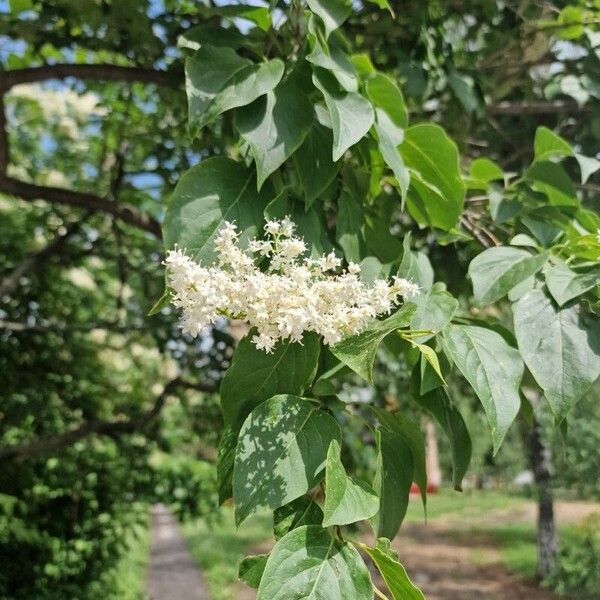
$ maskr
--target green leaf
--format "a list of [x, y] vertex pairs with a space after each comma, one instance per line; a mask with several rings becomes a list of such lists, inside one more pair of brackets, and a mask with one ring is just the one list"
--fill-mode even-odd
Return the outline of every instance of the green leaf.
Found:
[[376, 514], [379, 507], [379, 500], [373, 489], [364, 482], [348, 477], [341, 460], [339, 443], [334, 439], [328, 449], [326, 466], [325, 493], [323, 527], [329, 527], [335, 525], [345, 525], [371, 518]]
[[218, 447], [217, 480], [217, 484], [219, 499], [219, 506], [233, 496], [232, 485], [233, 470], [238, 436], [238, 428], [230, 425], [225, 425], [222, 429]]
[[449, 70], [448, 79], [448, 84], [467, 113], [471, 113], [476, 111], [479, 109], [481, 102], [475, 90], [472, 78], [461, 74], [453, 68]]
[[325, 462], [328, 447], [332, 440], [340, 440], [341, 432], [335, 419], [307, 400], [291, 395], [277, 395], [257, 406], [247, 418], [240, 432], [236, 452], [233, 479], [233, 492], [236, 521], [238, 525], [250, 515], [261, 509], [275, 509], [303, 495], [319, 481]]
[[326, 530], [316, 526], [305, 526], [293, 530], [277, 542], [270, 555], [259, 588], [257, 600], [289, 600], [293, 599], [330, 600], [370, 600], [373, 596], [373, 589], [368, 569], [356, 549], [329, 534]]
[[405, 199], [409, 188], [410, 180], [410, 172], [406, 167], [398, 148], [398, 144], [402, 141], [403, 132], [399, 130], [390, 122], [389, 117], [378, 108], [376, 110], [375, 130], [377, 134], [379, 149], [383, 158], [387, 165], [391, 168], [398, 182], [403, 202]]
[[427, 478], [426, 471], [425, 440], [419, 425], [401, 412], [397, 411], [393, 412], [385, 411], [376, 407], [371, 407], [379, 422], [387, 431], [401, 437], [409, 448], [412, 454], [414, 470], [413, 477], [415, 482], [419, 487], [423, 504], [426, 505]]
[[220, 47], [228, 47], [234, 49], [252, 45], [250, 36], [244, 35], [238, 30], [234, 28], [217, 27], [213, 24], [202, 23], [187, 30], [180, 35], [177, 41], [177, 46], [184, 49], [196, 51], [205, 46]]
[[476, 326], [450, 325], [444, 331], [444, 342], [453, 361], [470, 384], [482, 403], [491, 431], [494, 453], [498, 451], [509, 427], [518, 413], [520, 405], [519, 388], [524, 369], [523, 362], [518, 351], [507, 343], [505, 339], [494, 330]]
[[534, 141], [534, 161], [544, 161], [552, 158], [573, 156], [574, 152], [570, 145], [562, 138], [546, 127], [541, 126], [536, 129]]
[[[422, 352], [419, 360], [421, 377], [420, 386], [420, 393], [423, 395], [434, 389], [446, 385], [441, 369], [437, 355], [434, 352], [435, 361], [437, 361], [437, 365], [433, 366], [432, 361], [433, 357], [427, 358], [425, 353]], [[432, 353], [434, 351], [430, 349]]]
[[551, 408], [557, 417], [564, 417], [577, 400], [581, 398], [600, 375], [600, 321], [591, 315], [586, 315], [579, 304], [573, 303], [560, 308], [540, 289], [535, 289], [524, 295], [513, 307], [515, 333], [520, 351], [525, 363], [537, 382], [543, 390]]
[[336, 43], [334, 39], [328, 44], [323, 38], [319, 29], [317, 17], [312, 16], [309, 21], [309, 39], [312, 50], [312, 52], [306, 56], [306, 60], [317, 67], [319, 67], [331, 72], [343, 89], [349, 92], [356, 92], [358, 89], [358, 79], [355, 68], [350, 59], [341, 47]]
[[256, 164], [257, 174], [257, 184], [259, 191], [268, 176], [283, 164], [300, 146], [310, 130], [314, 120], [314, 111], [311, 103], [299, 82], [299, 78], [293, 74], [265, 95], [237, 111], [235, 121], [238, 131], [249, 145]]
[[276, 59], [259, 64], [252, 64], [249, 60], [241, 59], [231, 48], [218, 48], [203, 46], [196, 54], [186, 60], [186, 87], [188, 96], [190, 129], [196, 137], [200, 129], [227, 110], [248, 105], [261, 96], [272, 90], [281, 80], [284, 70], [283, 61]]
[[204, 116], [211, 108], [216, 98], [237, 73], [252, 65], [251, 61], [241, 57], [230, 47], [217, 47], [209, 45], [202, 45], [195, 54], [185, 60], [186, 91], [188, 99], [189, 120], [190, 130], [195, 136], [203, 125], [219, 114], [218, 112], [206, 118]]
[[444, 431], [449, 441], [452, 459], [452, 479], [454, 488], [460, 491], [462, 487], [462, 480], [468, 469], [472, 452], [472, 445], [469, 433], [463, 418], [456, 406], [452, 403], [444, 387], [437, 388], [421, 396], [419, 391], [420, 385], [419, 369], [417, 368], [413, 371], [412, 391], [415, 402], [430, 413], [438, 422]]
[[548, 289], [560, 307], [571, 300], [581, 295], [600, 284], [600, 267], [596, 267], [589, 271], [578, 273], [570, 269], [566, 263], [560, 262], [548, 269], [545, 274], [545, 278]]
[[367, 80], [366, 87], [366, 91], [369, 98], [375, 106], [383, 109], [390, 119], [398, 128], [405, 129], [408, 125], [408, 115], [403, 96], [401, 91], [394, 81], [389, 77], [381, 73], [377, 73]]
[[161, 296], [152, 306], [148, 312], [146, 316], [152, 316], [157, 314], [164, 308], [170, 304], [171, 300], [171, 290], [167, 287], [163, 292]]
[[547, 161], [537, 161], [525, 171], [524, 177], [532, 182], [532, 187], [537, 191], [544, 193], [547, 197], [551, 205], [555, 206], [578, 207], [579, 203], [573, 183], [567, 174], [561, 166], [553, 162]]
[[469, 265], [468, 272], [473, 284], [474, 300], [480, 306], [491, 304], [504, 296], [513, 288], [539, 271], [548, 259], [548, 252], [534, 255], [524, 249], [502, 246], [487, 249], [473, 259]]
[[351, 2], [348, 0], [307, 0], [307, 3], [312, 12], [318, 15], [321, 19], [325, 27], [325, 36], [328, 37], [336, 29], [340, 27], [352, 12]]
[[227, 370], [221, 384], [220, 393], [222, 410], [225, 424], [240, 424], [256, 406], [265, 400], [277, 394], [286, 394], [301, 395], [310, 384], [316, 373], [320, 349], [319, 337], [312, 332], [305, 333], [302, 343], [279, 342], [270, 354], [256, 348], [252, 341], [253, 331], [241, 340], [234, 354], [231, 365]]
[[273, 516], [273, 527], [275, 538], [278, 540], [292, 530], [305, 525], [321, 525], [323, 520], [323, 513], [320, 507], [313, 498], [303, 496], [275, 510]]
[[479, 158], [474, 160], [471, 164], [469, 173], [471, 178], [475, 180], [480, 181], [486, 184], [492, 181], [504, 179], [504, 174], [501, 168], [492, 160], [485, 158]]
[[389, 554], [378, 548], [371, 548], [363, 544], [358, 544], [361, 549], [370, 557], [380, 573], [394, 600], [425, 600], [423, 593], [412, 583], [407, 574], [405, 569], [401, 563]]
[[413, 480], [414, 464], [412, 452], [404, 437], [386, 430], [377, 429], [375, 433], [378, 451], [376, 469], [373, 485], [379, 498], [379, 506], [378, 511], [374, 518], [374, 529], [377, 537], [386, 537], [392, 539], [398, 532], [407, 510], [411, 485]]
[[404, 250], [401, 262], [399, 266], [397, 275], [407, 279], [417, 284], [422, 292], [430, 289], [433, 284], [434, 276], [433, 269], [428, 257], [425, 253], [421, 252], [412, 251], [410, 245], [410, 233], [407, 233], [403, 241], [403, 246]]
[[179, 181], [173, 193], [167, 209], [163, 226], [163, 236], [166, 249], [177, 247], [184, 249], [196, 260], [206, 265], [212, 263], [216, 258], [214, 247], [214, 238], [225, 221], [235, 222], [241, 235], [241, 241], [257, 236], [264, 221], [263, 213], [273, 191], [266, 187], [260, 194], [253, 191], [254, 173], [235, 161], [224, 157], [213, 157], [205, 160], [185, 173]]
[[248, 556], [243, 559], [239, 565], [238, 574], [239, 579], [252, 588], [258, 588], [268, 559], [269, 554], [260, 554], [258, 555]]
[[409, 303], [403, 305], [398, 311], [383, 321], [375, 321], [363, 332], [346, 338], [331, 348], [332, 353], [341, 361], [370, 383], [373, 383], [373, 365], [378, 347], [385, 337], [394, 331], [409, 326], [416, 305]]
[[438, 357], [434, 349], [429, 346], [425, 344], [420, 344], [415, 342], [411, 340], [412, 346], [420, 352], [421, 356], [421, 363], [424, 360], [430, 365], [441, 382], [444, 386], [446, 383], [442, 374]]
[[341, 162], [333, 162], [332, 157], [333, 137], [332, 130], [315, 121], [311, 129], [302, 144], [294, 154], [294, 159], [301, 185], [305, 195], [306, 206], [310, 207], [319, 196], [331, 183], [337, 174], [341, 166]]
[[323, 94], [332, 121], [333, 135], [333, 150], [332, 154], [334, 162], [339, 160], [347, 150], [366, 135], [374, 122], [374, 111], [372, 106], [364, 97], [357, 93], [340, 91], [336, 81], [329, 72], [315, 67], [313, 77], [313, 83]]
[[556, 32], [559, 38], [566, 40], [576, 39], [584, 35], [586, 29], [584, 25], [586, 17], [584, 12], [580, 6], [568, 5], [561, 9], [557, 19], [558, 28]]
[[351, 193], [344, 191], [340, 194], [337, 202], [338, 210], [336, 220], [336, 241], [343, 251], [347, 261], [352, 261], [358, 264], [367, 253], [364, 237], [365, 214], [362, 206]]
[[460, 174], [457, 147], [440, 126], [429, 124], [421, 124], [408, 128], [405, 132], [404, 142], [400, 146], [400, 152], [406, 165], [412, 170], [420, 175], [422, 182], [433, 187], [439, 193], [430, 193], [432, 189], [417, 184], [416, 189], [424, 204], [424, 210], [431, 225], [446, 230], [450, 230], [455, 226], [462, 211], [465, 189]]
[[451, 321], [459, 306], [458, 300], [455, 298], [443, 288], [443, 284], [436, 283], [429, 289], [421, 293], [410, 301], [416, 305], [416, 309], [411, 321], [410, 330], [428, 330], [433, 333], [412, 338], [415, 342], [422, 343], [430, 339], [442, 330]]

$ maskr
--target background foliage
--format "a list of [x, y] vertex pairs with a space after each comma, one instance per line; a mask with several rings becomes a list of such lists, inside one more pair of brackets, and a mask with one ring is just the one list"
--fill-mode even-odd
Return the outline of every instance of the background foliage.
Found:
[[[430, 378], [431, 370], [408, 341], [387, 339], [377, 359], [371, 403], [386, 408], [385, 395], [391, 392], [404, 413], [418, 420], [424, 407], [438, 418], [451, 442], [440, 441], [450, 477], [458, 487], [470, 458], [482, 474], [507, 461], [518, 471], [517, 431], [507, 429], [521, 406], [518, 385], [526, 364], [524, 386], [537, 420], [548, 426], [544, 436], [551, 442], [552, 413], [537, 399], [543, 390], [556, 416], [561, 418], [597, 375], [598, 190], [595, 155], [600, 129], [598, 7], [592, 2], [393, 2], [394, 17], [374, 4], [308, 2], [315, 18], [298, 3], [267, 9], [177, 1], [57, 2], [26, 0], [3, 6], [0, 86], [4, 104], [0, 150], [1, 361], [0, 480], [2, 527], [0, 594], [13, 598], [93, 597], [93, 588], [125, 548], [130, 525], [145, 520], [144, 501], [167, 500], [182, 518], [206, 512], [212, 501], [215, 470], [193, 460], [214, 462], [222, 419], [216, 393], [234, 346], [224, 324], [195, 342], [181, 337], [169, 307], [149, 319], [145, 315], [163, 290], [161, 222], [169, 245], [182, 235], [164, 213], [179, 176], [205, 157], [229, 155], [245, 173], [257, 170], [261, 192], [248, 192], [247, 208], [261, 198], [260, 210], [240, 209], [237, 221], [260, 228], [267, 200], [273, 200], [264, 216], [294, 215], [315, 253], [334, 248], [348, 260], [365, 261], [364, 271], [411, 275], [455, 324], [433, 340], [415, 339], [438, 351], [449, 394], [436, 386], [409, 402], [411, 372], [416, 360]], [[559, 469], [565, 484], [596, 495], [591, 396], [573, 408]], [[323, 376], [335, 361], [323, 353], [316, 382], [308, 378], [291, 394], [310, 387], [332, 413], [340, 413], [332, 395], [358, 402], [351, 412], [366, 415], [364, 384], [347, 374], [344, 380]], [[342, 469], [372, 481], [376, 445], [350, 417], [337, 414], [343, 428]], [[502, 390], [482, 388], [466, 357], [490, 348], [513, 366], [501, 376]], [[574, 343], [566, 364], [551, 363], [556, 340]], [[368, 376], [369, 364], [341, 350], [335, 355]], [[229, 496], [227, 464], [220, 462], [220, 497]], [[528, 330], [529, 314], [544, 304], [547, 316]], [[538, 332], [548, 354], [526, 345]], [[249, 410], [225, 431], [223, 449]], [[519, 324], [512, 336], [511, 302]], [[550, 335], [549, 322], [567, 324]], [[555, 373], [578, 373], [556, 382]], [[207, 224], [197, 219], [190, 236]], [[283, 139], [268, 137], [274, 126]], [[422, 320], [412, 328], [434, 328]], [[505, 447], [493, 456], [506, 432]]]

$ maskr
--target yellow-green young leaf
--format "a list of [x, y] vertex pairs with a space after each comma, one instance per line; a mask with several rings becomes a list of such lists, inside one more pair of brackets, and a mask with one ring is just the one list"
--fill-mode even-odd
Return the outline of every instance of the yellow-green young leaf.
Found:
[[373, 525], [377, 537], [384, 537], [392, 539], [397, 533], [406, 513], [414, 470], [414, 462], [411, 450], [404, 437], [384, 429], [376, 429], [375, 434], [378, 452], [375, 475], [373, 485], [379, 498], [379, 506], [377, 514], [373, 517]]
[[434, 349], [424, 344], [414, 343], [416, 342], [412, 341], [411, 342], [414, 348], [418, 349], [421, 354], [421, 362], [424, 360], [431, 366], [442, 384], [445, 385], [446, 383], [442, 374], [438, 357]]
[[420, 177], [411, 177], [411, 185], [423, 203], [421, 210], [422, 215], [431, 225], [448, 231], [455, 226], [462, 211], [465, 189], [459, 170], [458, 151], [454, 143], [440, 126], [429, 124], [421, 124], [408, 128], [405, 132], [404, 140], [400, 147], [400, 152], [406, 165]]
[[379, 422], [383, 428], [392, 433], [401, 437], [409, 448], [412, 454], [414, 469], [413, 478], [420, 490], [423, 506], [426, 507], [426, 494], [427, 484], [425, 450], [425, 439], [418, 424], [402, 413], [398, 411], [394, 412], [385, 411], [376, 407], [371, 407]]
[[560, 306], [564, 306], [569, 301], [600, 285], [600, 267], [596, 267], [584, 272], [579, 273], [572, 270], [564, 263], [560, 262], [549, 269], [545, 274], [545, 278], [547, 286], [552, 296]]
[[542, 126], [537, 128], [534, 140], [534, 161], [543, 161], [552, 158], [573, 156], [574, 152], [570, 145], [561, 137], [556, 134], [546, 127]]
[[462, 487], [462, 480], [468, 468], [471, 459], [472, 447], [470, 436], [462, 416], [450, 399], [445, 388], [437, 388], [423, 395], [419, 392], [420, 384], [419, 370], [417, 366], [413, 372], [411, 387], [414, 401], [430, 413], [438, 422], [449, 440], [452, 458], [452, 479], [454, 488], [460, 491]]
[[431, 333], [412, 338], [414, 342], [423, 343], [430, 339], [442, 330], [452, 319], [458, 308], [458, 301], [451, 294], [447, 292], [442, 284], [438, 282], [429, 289], [422, 292], [411, 301], [417, 307], [411, 320], [410, 329], [431, 331]]
[[286, 394], [301, 395], [310, 384], [316, 373], [320, 349], [319, 337], [310, 331], [305, 334], [301, 343], [279, 342], [270, 354], [258, 349], [251, 341], [254, 334], [254, 330], [241, 340], [234, 354], [231, 365], [227, 370], [221, 384], [220, 393], [222, 410], [225, 424], [241, 424], [253, 408], [265, 400], [277, 394]]
[[440, 377], [441, 373], [438, 373], [426, 358], [424, 354], [421, 354], [419, 363], [420, 367], [420, 374], [421, 378], [420, 383], [420, 390], [421, 396], [432, 390], [443, 386], [446, 382]]
[[275, 509], [298, 498], [319, 482], [324, 467], [329, 445], [333, 440], [339, 441], [341, 437], [340, 429], [335, 419], [309, 400], [290, 395], [277, 395], [257, 406], [247, 418], [240, 432], [236, 450], [233, 477], [233, 493], [236, 521], [238, 525], [250, 515], [261, 509]]
[[548, 251], [540, 254], [534, 254], [521, 248], [501, 246], [487, 249], [472, 260], [468, 268], [468, 272], [473, 284], [474, 299], [478, 305], [482, 306], [493, 303], [503, 297], [513, 288], [539, 271], [548, 259]]
[[388, 588], [392, 596], [393, 600], [425, 600], [423, 593], [413, 584], [407, 574], [405, 569], [401, 563], [395, 558], [381, 549], [368, 547], [364, 544], [357, 545], [370, 557], [380, 573]]
[[379, 506], [379, 500], [373, 489], [365, 482], [348, 477], [341, 461], [339, 443], [334, 439], [329, 446], [327, 456], [325, 486], [325, 500], [323, 510], [323, 527], [329, 527], [335, 525], [346, 525], [371, 518], [377, 513]]
[[296, 528], [278, 541], [270, 555], [260, 583], [257, 600], [289, 600], [293, 598], [321, 600], [371, 600], [373, 596], [373, 589], [368, 569], [356, 549], [350, 545], [330, 535], [328, 531], [313, 525]]
[[520, 406], [519, 389], [524, 369], [524, 365], [518, 350], [514, 348], [496, 331], [482, 327], [462, 325], [449, 325], [444, 331], [443, 339], [448, 352], [453, 361], [470, 384], [482, 403], [492, 435], [494, 454], [498, 451], [509, 427], [518, 413]]
[[303, 496], [275, 510], [273, 514], [273, 529], [275, 537], [278, 540], [292, 530], [305, 525], [321, 525], [323, 520], [323, 512], [313, 497]]
[[251, 104], [237, 110], [235, 121], [237, 129], [249, 145], [257, 169], [257, 184], [259, 191], [268, 176], [283, 164], [303, 142], [314, 121], [314, 111], [311, 103], [299, 82], [297, 74], [294, 74], [278, 84], [275, 88], [259, 98]]
[[333, 131], [333, 147], [332, 156], [334, 161], [339, 160], [348, 149], [354, 145], [366, 135], [374, 122], [374, 111], [371, 103], [358, 93], [342, 91], [332, 74], [324, 69], [314, 68], [313, 83], [323, 94], [331, 119]]
[[307, 0], [307, 3], [312, 12], [320, 17], [325, 27], [325, 37], [329, 37], [330, 33], [341, 26], [351, 13], [352, 9], [350, 0]]
[[492, 160], [485, 158], [478, 158], [471, 163], [469, 175], [474, 180], [482, 182], [484, 185], [492, 181], [504, 179], [504, 174], [501, 168]]
[[260, 555], [246, 556], [241, 562], [238, 569], [238, 577], [249, 586], [253, 588], [258, 588], [268, 559], [268, 554], [258, 554]]
[[331, 348], [332, 353], [342, 362], [359, 375], [372, 384], [373, 378], [373, 366], [377, 350], [380, 344], [386, 336], [397, 330], [408, 326], [415, 311], [415, 305], [411, 303], [406, 303], [398, 311], [383, 321], [375, 321], [362, 332], [356, 335], [347, 337]]
[[163, 236], [166, 249], [171, 249], [177, 246], [204, 264], [210, 264], [215, 260], [214, 239], [225, 221], [235, 222], [243, 242], [258, 235], [264, 221], [263, 211], [275, 193], [268, 185], [258, 194], [255, 189], [255, 176], [253, 171], [230, 159], [223, 157], [214, 157], [205, 160], [185, 173], [179, 181], [173, 193], [167, 209], [163, 226]]
[[523, 360], [542, 389], [554, 414], [560, 418], [564, 417], [572, 407], [576, 401], [580, 399], [600, 375], [600, 321], [593, 315], [586, 314], [581, 305], [576, 303], [568, 304], [560, 308], [541, 289], [535, 289], [524, 295], [513, 307], [515, 335]]

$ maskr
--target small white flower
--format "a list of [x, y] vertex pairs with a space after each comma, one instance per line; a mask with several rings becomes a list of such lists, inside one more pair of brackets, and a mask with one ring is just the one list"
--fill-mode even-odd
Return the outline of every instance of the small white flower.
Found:
[[[323, 338], [325, 344], [333, 345], [345, 337], [360, 332], [376, 315], [387, 314], [405, 298], [415, 295], [420, 288], [408, 280], [396, 277], [390, 282], [380, 279], [367, 286], [359, 277], [361, 267], [351, 262], [347, 270], [335, 275], [342, 262], [333, 252], [316, 258], [300, 258], [307, 250], [304, 240], [293, 236], [296, 225], [287, 217], [281, 221], [268, 221], [265, 228], [268, 240], [250, 240], [248, 254], [237, 246], [239, 234], [234, 224], [226, 222], [215, 238], [216, 263], [207, 267], [196, 262], [179, 249], [170, 251], [166, 258], [168, 285], [174, 291], [173, 304], [183, 311], [181, 329], [194, 337], [224, 314], [242, 319], [258, 331], [251, 340], [258, 349], [271, 353], [279, 340], [301, 342], [305, 332], [315, 332]], [[266, 273], [258, 268], [253, 255], [269, 258]]]

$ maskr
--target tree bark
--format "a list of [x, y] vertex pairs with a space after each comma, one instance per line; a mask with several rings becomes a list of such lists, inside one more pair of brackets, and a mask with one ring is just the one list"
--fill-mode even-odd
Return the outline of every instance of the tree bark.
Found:
[[[533, 473], [537, 494], [538, 504], [537, 527], [537, 549], [538, 559], [536, 572], [537, 578], [542, 579], [549, 575], [554, 568], [557, 554], [558, 540], [554, 516], [554, 506], [552, 484], [552, 471], [553, 471], [551, 450], [545, 444], [542, 435], [542, 426], [534, 414], [530, 428], [523, 420], [521, 430], [524, 444], [527, 450], [529, 462]], [[536, 398], [532, 398], [528, 395], [535, 407], [540, 399], [540, 394], [535, 392]]]

